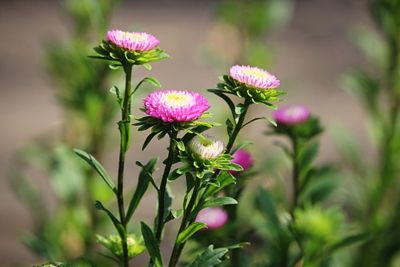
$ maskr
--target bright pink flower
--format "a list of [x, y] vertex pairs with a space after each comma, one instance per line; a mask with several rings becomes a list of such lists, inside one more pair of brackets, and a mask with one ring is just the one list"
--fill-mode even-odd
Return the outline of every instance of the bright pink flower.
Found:
[[310, 112], [308, 108], [304, 106], [300, 105], [291, 105], [293, 106], [288, 106], [282, 107], [275, 111], [274, 116], [275, 121], [279, 124], [288, 125], [293, 125], [301, 123], [307, 121], [310, 116]]
[[235, 80], [248, 86], [253, 87], [259, 89], [271, 89], [279, 87], [280, 83], [276, 76], [273, 75], [262, 69], [256, 67], [236, 65], [230, 68], [230, 76]]
[[[243, 168], [243, 171], [245, 171], [249, 169], [253, 163], [253, 161], [250, 153], [243, 149], [239, 149], [232, 155], [233, 157], [232, 162], [239, 165]], [[228, 171], [232, 174], [234, 174], [239, 173], [236, 171]]]
[[227, 223], [228, 219], [228, 215], [227, 213], [224, 209], [217, 207], [213, 208], [206, 208], [200, 211], [197, 216], [195, 220], [197, 222], [201, 222], [206, 224], [209, 230], [210, 229], [216, 229], [221, 227]]
[[207, 99], [198, 93], [189, 91], [167, 90], [159, 90], [149, 94], [144, 100], [145, 112], [150, 116], [161, 120], [165, 122], [189, 122], [198, 119], [210, 107]]
[[107, 41], [108, 41], [124, 49], [131, 51], [146, 51], [151, 50], [158, 46], [160, 42], [156, 37], [150, 34], [142, 32], [126, 32], [119, 30], [112, 30], [107, 32], [106, 37]]

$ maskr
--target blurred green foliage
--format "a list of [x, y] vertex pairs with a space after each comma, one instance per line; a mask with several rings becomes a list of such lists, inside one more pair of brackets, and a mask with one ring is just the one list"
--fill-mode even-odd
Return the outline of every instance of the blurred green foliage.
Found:
[[[114, 116], [117, 107], [112, 95], [108, 92], [110, 73], [107, 64], [100, 62], [93, 62], [87, 57], [92, 46], [92, 41], [104, 36], [113, 9], [117, 1], [109, 0], [64, 0], [64, 8], [71, 20], [73, 28], [69, 41], [50, 40], [45, 46], [46, 58], [46, 67], [54, 82], [54, 90], [62, 109], [64, 120], [61, 136], [48, 134], [20, 152], [20, 163], [12, 178], [13, 187], [30, 212], [34, 223], [33, 232], [23, 234], [23, 239], [26, 245], [41, 258], [52, 261], [67, 261], [79, 266], [88, 266], [97, 257], [93, 250], [96, 230], [103, 225], [94, 210], [94, 199], [106, 201], [110, 198], [110, 193], [89, 167], [77, 158], [72, 148], [81, 147], [98, 158], [102, 158], [107, 140], [106, 131]], [[43, 179], [38, 183], [34, 182], [40, 177], [49, 177], [49, 189]]]
[[352, 254], [352, 266], [398, 266], [398, 257], [400, 250], [400, 233], [398, 225], [400, 218], [400, 200], [399, 189], [400, 167], [398, 163], [400, 159], [400, 127], [399, 123], [400, 101], [400, 1], [394, 0], [370, 0], [369, 5], [376, 30], [363, 27], [357, 30], [354, 35], [355, 41], [369, 63], [366, 67], [360, 68], [348, 73], [344, 78], [343, 87], [357, 97], [363, 106], [369, 119], [368, 126], [372, 147], [376, 154], [373, 160], [364, 157], [355, 139], [341, 134], [337, 136], [339, 147], [342, 153], [347, 171], [343, 172], [350, 180], [349, 196], [346, 200], [346, 204], [354, 220], [359, 227], [371, 235], [371, 239]]
[[[210, 33], [208, 49], [209, 54], [207, 58], [217, 64], [227, 65], [238, 64], [245, 64], [263, 67], [269, 67], [273, 60], [273, 51], [266, 46], [267, 36], [275, 32], [284, 26], [291, 17], [292, 9], [293, 4], [291, 0], [222, 0], [218, 2], [216, 12], [216, 21]], [[225, 44], [230, 43], [229, 48]]]

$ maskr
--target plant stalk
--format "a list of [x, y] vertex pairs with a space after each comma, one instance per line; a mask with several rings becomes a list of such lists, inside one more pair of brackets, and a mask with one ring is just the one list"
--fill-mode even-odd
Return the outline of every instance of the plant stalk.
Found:
[[127, 267], [129, 266], [129, 262], [127, 240], [127, 224], [125, 212], [124, 200], [123, 195], [124, 189], [124, 185], [123, 181], [124, 179], [125, 159], [127, 147], [126, 144], [130, 138], [130, 130], [126, 131], [121, 129], [127, 124], [130, 128], [131, 102], [131, 89], [132, 69], [132, 65], [128, 64], [123, 67], [126, 75], [125, 84], [125, 91], [124, 95], [123, 104], [121, 108], [122, 114], [121, 120], [119, 124], [120, 130], [120, 146], [119, 159], [118, 172], [117, 193], [118, 211], [119, 209], [120, 222], [123, 228], [123, 233], [120, 233], [121, 240], [123, 253], [122, 258], [122, 266]]
[[165, 162], [165, 166], [161, 182], [158, 193], [158, 211], [156, 227], [155, 234], [156, 239], [159, 243], [161, 240], [162, 233], [165, 223], [164, 216], [165, 202], [166, 188], [168, 180], [169, 175], [175, 158], [175, 140], [177, 136], [177, 131], [170, 132], [170, 139], [169, 150], [167, 158]]

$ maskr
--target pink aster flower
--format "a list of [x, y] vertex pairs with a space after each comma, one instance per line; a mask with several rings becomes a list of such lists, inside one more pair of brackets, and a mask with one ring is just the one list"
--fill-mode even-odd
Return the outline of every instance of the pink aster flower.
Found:
[[213, 208], [206, 208], [200, 211], [197, 216], [195, 220], [197, 222], [201, 222], [206, 224], [209, 230], [210, 229], [216, 229], [221, 227], [226, 224], [228, 220], [228, 215], [227, 213], [224, 209], [217, 207]]
[[279, 124], [288, 125], [293, 125], [301, 123], [307, 121], [310, 116], [310, 112], [308, 108], [304, 106], [300, 105], [291, 105], [293, 106], [288, 106], [282, 107], [275, 111], [274, 116], [275, 121]]
[[[250, 153], [243, 149], [239, 149], [232, 155], [233, 157], [232, 162], [239, 165], [243, 168], [243, 171], [245, 171], [249, 169], [253, 163], [253, 161]], [[234, 174], [239, 173], [236, 171], [228, 171], [232, 174]]]
[[145, 112], [150, 116], [161, 120], [165, 122], [189, 122], [198, 119], [210, 107], [207, 99], [198, 93], [189, 91], [167, 90], [159, 90], [149, 94], [144, 100]]
[[140, 52], [151, 50], [158, 46], [160, 42], [156, 37], [150, 34], [142, 32], [126, 32], [119, 30], [112, 30], [107, 32], [106, 37], [107, 41], [108, 41], [124, 49], [131, 51], [142, 51]]
[[235, 80], [248, 86], [253, 87], [259, 89], [271, 89], [279, 87], [280, 82], [277, 77], [262, 69], [256, 67], [236, 65], [230, 68], [230, 76]]

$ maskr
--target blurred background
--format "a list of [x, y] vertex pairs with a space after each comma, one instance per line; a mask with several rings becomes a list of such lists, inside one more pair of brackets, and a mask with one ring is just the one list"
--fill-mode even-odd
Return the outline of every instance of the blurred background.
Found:
[[[367, 65], [367, 61], [353, 43], [354, 32], [359, 26], [373, 28], [366, 0], [309, 0], [275, 1], [267, 18], [266, 27], [240, 27], [247, 17], [240, 18], [237, 25], [231, 23], [227, 1], [181, 1], [175, 0], [119, 1], [103, 9], [93, 10], [89, 22], [83, 18], [88, 14], [73, 8], [79, 1], [30, 0], [1, 1], [0, 14], [0, 29], [2, 33], [0, 71], [0, 122], [2, 126], [0, 142], [0, 266], [22, 266], [42, 262], [45, 249], [36, 247], [36, 253], [26, 247], [22, 240], [34, 247], [36, 242], [26, 232], [40, 232], [41, 216], [51, 219], [60, 202], [65, 201], [73, 204], [74, 193], [62, 191], [77, 185], [56, 185], [47, 178], [57, 170], [57, 175], [67, 177], [77, 176], [74, 172], [58, 174], [60, 162], [67, 161], [66, 170], [75, 164], [64, 147], [87, 147], [98, 152], [109, 171], [115, 175], [118, 135], [114, 108], [102, 110], [103, 120], [88, 138], [82, 133], [86, 121], [95, 121], [92, 116], [82, 119], [82, 112], [98, 111], [96, 104], [89, 104], [87, 111], [78, 110], [73, 99], [67, 95], [76, 85], [71, 81], [85, 78], [80, 74], [95, 67], [89, 58], [86, 68], [68, 66], [75, 50], [80, 50], [82, 54], [91, 54], [90, 48], [101, 41], [104, 30], [114, 28], [131, 31], [144, 31], [154, 34], [161, 42], [161, 46], [172, 58], [155, 63], [150, 75], [157, 77], [164, 88], [197, 90], [209, 96], [205, 89], [215, 87], [219, 75], [227, 72], [233, 63], [252, 63], [266, 68], [281, 79], [281, 88], [287, 92], [286, 103], [303, 103], [319, 116], [326, 130], [322, 137], [319, 161], [340, 161], [341, 157], [336, 147], [333, 136], [345, 131], [356, 137], [361, 148], [361, 154], [368, 158], [374, 157], [364, 125], [366, 115], [356, 99], [343, 90], [341, 83], [343, 74], [354, 68]], [[263, 154], [274, 153], [269, 140], [262, 135], [266, 125], [258, 122], [246, 130], [246, 139], [255, 141], [257, 145], [251, 148], [256, 164], [263, 164]], [[134, 167], [134, 160], [145, 160], [153, 155], [165, 152], [165, 143], [152, 144], [144, 153], [138, 155], [140, 149], [136, 147], [128, 154], [130, 179], [127, 184], [135, 184], [137, 171]], [[122, 74], [108, 73], [96, 76], [97, 83], [89, 85], [107, 92], [111, 84], [122, 84]], [[144, 198], [149, 205], [140, 209], [138, 217], [152, 218], [155, 211], [155, 195], [153, 191]], [[141, 96], [137, 97], [133, 113], [140, 115]], [[32, 205], [35, 201], [44, 202], [50, 211], [49, 216], [38, 204]], [[86, 241], [77, 241], [70, 236], [75, 247], [84, 246]], [[217, 108], [211, 108], [217, 120], [223, 118]], [[101, 136], [99, 129], [111, 129], [109, 134]], [[134, 76], [144, 77], [148, 71], [140, 70]], [[41, 193], [30, 191], [27, 181]], [[101, 95], [97, 98], [106, 103], [108, 98]], [[221, 102], [212, 97], [214, 106]], [[55, 255], [65, 255], [61, 248]], [[264, 109], [250, 111], [255, 115]], [[90, 44], [83, 47], [79, 40]], [[138, 135], [139, 145], [144, 138]], [[92, 145], [102, 142], [101, 148]], [[142, 95], [154, 89], [149, 87]], [[101, 191], [101, 198], [108, 199]], [[107, 75], [107, 81], [100, 80]]]

